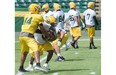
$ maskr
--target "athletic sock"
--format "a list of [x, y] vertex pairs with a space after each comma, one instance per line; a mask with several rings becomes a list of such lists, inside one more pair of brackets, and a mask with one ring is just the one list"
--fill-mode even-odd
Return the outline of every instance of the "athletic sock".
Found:
[[59, 52], [57, 55], [58, 57], [61, 56], [62, 56]]

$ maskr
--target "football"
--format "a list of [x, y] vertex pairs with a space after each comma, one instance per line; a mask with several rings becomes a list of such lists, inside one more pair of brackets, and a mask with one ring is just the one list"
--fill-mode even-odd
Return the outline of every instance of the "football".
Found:
[[43, 39], [50, 42], [54, 41], [57, 37], [56, 31], [52, 30], [50, 30], [46, 32], [50, 33], [48, 34], [54, 37], [53, 39], [49, 39], [47, 36], [43, 35]]

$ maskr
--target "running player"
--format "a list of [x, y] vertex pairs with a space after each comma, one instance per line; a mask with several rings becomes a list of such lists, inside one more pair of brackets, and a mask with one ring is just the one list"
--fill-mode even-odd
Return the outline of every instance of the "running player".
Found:
[[75, 48], [79, 48], [77, 43], [78, 39], [82, 36], [82, 34], [80, 26], [80, 13], [76, 8], [76, 4], [73, 2], [71, 2], [69, 3], [70, 9], [68, 13], [68, 17], [70, 22], [71, 27], [70, 25], [70, 33], [72, 37], [71, 45]]

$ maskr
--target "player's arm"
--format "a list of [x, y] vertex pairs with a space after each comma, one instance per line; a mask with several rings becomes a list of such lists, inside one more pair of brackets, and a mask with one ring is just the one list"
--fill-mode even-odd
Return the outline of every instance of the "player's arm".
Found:
[[84, 16], [83, 21], [84, 23], [86, 28], [85, 17], [84, 15], [83, 18]]
[[46, 36], [49, 38], [50, 38], [54, 37], [52, 36], [47, 32], [43, 26], [43, 24], [40, 24], [39, 27], [40, 27], [40, 31]]
[[96, 17], [97, 16], [93, 16], [93, 20], [94, 19], [96, 25], [99, 25]]
[[76, 20], [78, 27], [79, 25], [79, 21], [78, 23], [79, 16], [76, 16]]

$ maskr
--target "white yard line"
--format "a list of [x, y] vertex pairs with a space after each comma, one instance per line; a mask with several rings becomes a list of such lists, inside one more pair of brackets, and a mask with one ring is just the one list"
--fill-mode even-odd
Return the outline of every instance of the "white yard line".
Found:
[[23, 75], [25, 73], [19, 72], [15, 75]]
[[75, 52], [76, 55], [80, 53], [76, 52]]
[[56, 72], [51, 75], [58, 75], [58, 72]]
[[47, 54], [46, 56], [40, 59], [40, 62], [44, 61], [47, 57]]
[[96, 75], [96, 72], [90, 72], [91, 75]]

